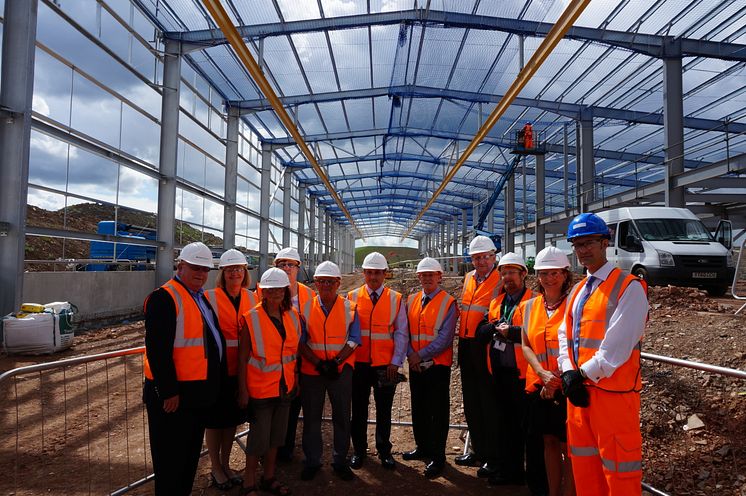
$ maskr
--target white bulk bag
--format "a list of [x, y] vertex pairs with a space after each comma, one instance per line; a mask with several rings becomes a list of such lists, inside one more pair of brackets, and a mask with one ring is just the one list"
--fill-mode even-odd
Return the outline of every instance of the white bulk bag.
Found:
[[73, 343], [74, 334], [71, 324], [71, 313], [64, 311], [59, 314], [49, 312], [28, 314], [21, 318], [17, 318], [11, 314], [3, 318], [4, 350], [10, 354], [25, 354], [34, 355], [49, 354], [69, 348]]

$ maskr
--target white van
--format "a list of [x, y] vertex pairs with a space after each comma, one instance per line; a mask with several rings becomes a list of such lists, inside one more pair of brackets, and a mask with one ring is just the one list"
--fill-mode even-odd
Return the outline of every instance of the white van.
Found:
[[626, 207], [596, 213], [607, 223], [612, 234], [606, 258], [618, 267], [646, 280], [651, 285], [672, 285], [705, 288], [711, 296], [723, 296], [732, 281], [734, 273], [734, 265], [730, 250], [732, 243], [732, 228], [729, 221], [720, 221], [714, 238], [696, 215], [684, 208], [654, 207]]

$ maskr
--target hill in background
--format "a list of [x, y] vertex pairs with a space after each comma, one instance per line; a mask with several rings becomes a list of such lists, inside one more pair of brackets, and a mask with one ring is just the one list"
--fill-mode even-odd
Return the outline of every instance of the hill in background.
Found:
[[372, 252], [377, 251], [385, 256], [390, 266], [394, 266], [394, 264], [402, 262], [406, 260], [413, 260], [415, 265], [421, 258], [418, 249], [406, 247], [372, 246], [367, 246], [365, 247], [360, 247], [355, 249], [355, 265], [360, 266], [367, 255]]

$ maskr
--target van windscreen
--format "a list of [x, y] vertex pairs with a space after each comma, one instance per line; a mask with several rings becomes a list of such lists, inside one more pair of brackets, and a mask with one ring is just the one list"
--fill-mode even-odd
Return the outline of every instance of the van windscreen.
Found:
[[664, 219], [639, 219], [635, 221], [642, 237], [648, 241], [703, 241], [708, 242], [713, 241], [712, 236], [702, 223], [697, 220], [681, 219]]

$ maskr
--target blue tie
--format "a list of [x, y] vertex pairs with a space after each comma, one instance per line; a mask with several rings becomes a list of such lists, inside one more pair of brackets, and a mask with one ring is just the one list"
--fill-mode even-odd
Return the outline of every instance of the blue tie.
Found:
[[584, 290], [579, 300], [573, 315], [573, 356], [576, 364], [578, 363], [580, 332], [580, 326], [583, 309], [591, 294], [593, 282], [598, 278], [593, 276], [589, 276], [584, 286]]

